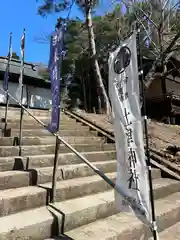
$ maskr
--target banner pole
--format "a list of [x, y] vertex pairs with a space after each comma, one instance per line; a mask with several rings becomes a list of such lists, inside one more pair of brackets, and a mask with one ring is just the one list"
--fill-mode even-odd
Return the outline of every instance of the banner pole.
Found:
[[[60, 144], [61, 142], [58, 136], [57, 134], [56, 139], [55, 151], [54, 162], [53, 170], [52, 183], [51, 198], [50, 200], [53, 204], [56, 198], [56, 189], [57, 175], [58, 161], [58, 157], [60, 148]], [[58, 67], [58, 75], [57, 73], [59, 80], [58, 78], [59, 84], [59, 93], [58, 91], [59, 97], [58, 102], [58, 106], [55, 107], [58, 107], [57, 125], [57, 127], [56, 132], [59, 133], [60, 125], [60, 112], [61, 114], [60, 103], [61, 100], [60, 95], [61, 84], [60, 81], [60, 72], [62, 61], [62, 54], [63, 46], [64, 36], [65, 26], [60, 26], [63, 27], [62, 34], [63, 34], [61, 42], [61, 46], [59, 46], [57, 47], [59, 52]], [[60, 31], [59, 28], [58, 30]]]
[[140, 74], [141, 91], [142, 97], [142, 102], [143, 102], [142, 106], [144, 121], [145, 140], [146, 150], [147, 163], [148, 171], [149, 183], [150, 195], [150, 199], [152, 215], [152, 232], [154, 240], [158, 240], [159, 239], [158, 234], [156, 220], [155, 208], [154, 201], [154, 197], [152, 179], [152, 172], [150, 156], [149, 141], [148, 133], [147, 114], [146, 103], [144, 85], [144, 81], [143, 66], [141, 53], [140, 40], [140, 30], [138, 26], [137, 27], [137, 41], [138, 41], [137, 45], [139, 49], [139, 54]]
[[[21, 77], [20, 81], [21, 81], [20, 85], [21, 89], [20, 90], [21, 94], [20, 97], [21, 105], [22, 107], [23, 103], [23, 94], [24, 90], [23, 83], [24, 67], [24, 56], [25, 40], [25, 30], [24, 28], [23, 35], [21, 41], [22, 60], [21, 65], [21, 74], [20, 79]], [[22, 154], [22, 131], [23, 119], [24, 109], [21, 107], [20, 116], [20, 125], [19, 142], [19, 156], [23, 155]]]
[[8, 87], [9, 83], [8, 85], [9, 77], [9, 68], [10, 62], [12, 55], [11, 57], [12, 52], [11, 54], [12, 46], [12, 31], [10, 34], [9, 46], [8, 57], [7, 69], [7, 73], [4, 73], [8, 75], [4, 76], [8, 78], [3, 80], [7, 82], [4, 82], [4, 84], [6, 84], [6, 101], [5, 116], [5, 122], [3, 135], [5, 138], [7, 127], [7, 118], [8, 112], [9, 100]]
[[9, 100], [8, 89], [6, 92], [6, 103], [5, 116], [5, 122], [3, 135], [4, 137], [8, 135], [6, 135], [7, 127], [7, 118], [8, 112]]
[[58, 137], [57, 135], [56, 137], [55, 153], [54, 160], [53, 170], [52, 185], [51, 199], [51, 203], [54, 203], [56, 198], [56, 189], [57, 175], [58, 161], [58, 157], [60, 148], [60, 144], [61, 142]]
[[[19, 156], [22, 156], [22, 131], [23, 119], [23, 115], [24, 111], [22, 107], [21, 106], [20, 115], [20, 126], [19, 141]], [[21, 105], [23, 101], [23, 87], [22, 85], [21, 96]]]

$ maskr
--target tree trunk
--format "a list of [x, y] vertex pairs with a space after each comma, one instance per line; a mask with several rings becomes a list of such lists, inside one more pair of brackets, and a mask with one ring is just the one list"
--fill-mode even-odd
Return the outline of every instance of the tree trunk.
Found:
[[90, 50], [92, 54], [92, 56], [91, 57], [94, 69], [94, 70], [96, 77], [97, 84], [101, 93], [101, 101], [103, 101], [105, 106], [105, 110], [106, 114], [110, 114], [111, 110], [111, 109], [108, 97], [104, 86], [103, 81], [100, 70], [96, 54], [96, 51], [95, 38], [92, 23], [92, 21], [91, 8], [88, 8], [86, 12], [86, 22], [88, 31], [89, 43]]

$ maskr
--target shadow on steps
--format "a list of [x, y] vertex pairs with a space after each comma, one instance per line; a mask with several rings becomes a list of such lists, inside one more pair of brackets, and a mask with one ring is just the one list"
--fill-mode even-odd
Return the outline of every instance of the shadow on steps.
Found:
[[58, 237], [49, 238], [51, 239], [45, 239], [48, 240], [75, 240], [71, 238], [66, 235], [62, 235]]
[[49, 210], [52, 215], [54, 219], [51, 230], [51, 235], [54, 236], [59, 236], [57, 237], [53, 237], [52, 240], [75, 240], [70, 237], [64, 234], [65, 217], [65, 214], [54, 206], [53, 204], [49, 204]]
[[29, 157], [27, 157], [25, 162], [23, 161], [21, 157], [15, 157], [14, 159], [14, 163], [13, 170], [25, 171], [29, 172], [30, 175], [29, 180], [29, 185], [32, 186], [36, 186], [38, 181], [38, 175], [36, 170], [34, 169], [30, 169], [29, 166]]
[[13, 170], [25, 170], [24, 164], [22, 158], [20, 157], [15, 157], [14, 159], [14, 163]]
[[57, 240], [59, 239], [60, 240], [75, 240], [71, 238], [66, 235], [62, 235], [64, 236], [61, 236], [57, 238], [54, 239]]
[[[53, 223], [51, 227], [51, 238], [47, 239], [48, 240], [75, 240], [70, 237], [64, 234], [65, 216], [65, 214], [58, 209], [52, 204], [50, 202], [52, 191], [52, 189], [48, 187], [42, 186], [38, 184], [38, 175], [36, 170], [34, 169], [29, 169], [29, 160], [28, 156], [25, 162], [24, 162], [21, 157], [15, 157], [14, 159], [14, 163], [13, 170], [19, 170], [26, 171], [30, 173], [30, 180], [29, 185], [32, 186], [36, 186], [44, 189], [47, 191], [46, 198], [46, 204], [50, 213], [52, 214], [54, 221], [53, 219]], [[59, 237], [54, 237], [54, 236], [58, 236]]]

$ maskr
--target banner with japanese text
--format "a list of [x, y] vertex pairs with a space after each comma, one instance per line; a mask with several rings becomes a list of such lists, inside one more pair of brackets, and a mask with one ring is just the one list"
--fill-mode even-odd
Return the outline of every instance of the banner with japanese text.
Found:
[[54, 32], [54, 33], [51, 39], [50, 48], [49, 68], [50, 74], [51, 85], [52, 101], [52, 102], [51, 123], [49, 124], [48, 129], [52, 132], [54, 133], [58, 131], [59, 126], [60, 108], [59, 103], [60, 105], [60, 69], [62, 57], [63, 43], [64, 27], [61, 27], [61, 28]]
[[116, 186], [120, 191], [124, 193], [124, 197], [117, 192], [115, 194], [116, 203], [118, 210], [126, 212], [133, 211], [143, 222], [148, 224], [151, 223], [151, 214], [149, 192], [148, 171], [146, 163], [143, 138], [143, 130], [141, 113], [139, 88], [138, 69], [137, 60], [136, 37], [136, 33], [134, 33], [119, 46], [114, 52], [110, 54], [109, 61], [109, 94], [112, 106], [112, 117], [116, 142], [117, 162], [117, 171]]

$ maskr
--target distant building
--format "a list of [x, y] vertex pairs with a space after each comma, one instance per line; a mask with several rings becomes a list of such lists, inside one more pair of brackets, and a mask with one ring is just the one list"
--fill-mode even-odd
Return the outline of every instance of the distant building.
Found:
[[[51, 108], [52, 99], [50, 87], [50, 81], [45, 79], [39, 75], [39, 67], [38, 65], [34, 65], [30, 63], [25, 62], [24, 67], [24, 74], [23, 81], [24, 85], [23, 100], [23, 104], [28, 107], [33, 108], [47, 109]], [[16, 98], [16, 94], [15, 96], [17, 90], [20, 73], [20, 61], [15, 59], [12, 59], [10, 63], [9, 78], [9, 93]], [[6, 57], [0, 57], [0, 88], [2, 88], [3, 84], [4, 75], [8, 61]], [[6, 98], [4, 93], [0, 90], [0, 103], [1, 105], [5, 104]], [[17, 106], [18, 104], [12, 99], [10, 99], [10, 105]], [[41, 66], [40, 66], [41, 69], [43, 67]]]
[[[162, 77], [160, 73], [156, 74], [156, 79], [154, 80], [150, 79], [149, 86], [145, 93], [147, 108], [147, 113], [148, 117], [156, 119], [160, 121], [164, 121], [167, 123], [176, 124], [180, 124], [180, 56], [174, 56], [169, 59], [167, 66], [167, 71], [168, 73], [166, 77]], [[76, 81], [74, 85], [78, 90], [79, 96], [78, 96], [82, 103], [82, 108], [89, 112], [93, 112], [93, 107], [97, 113], [100, 108], [98, 104], [98, 89], [96, 81], [94, 77], [93, 71], [90, 64], [88, 64], [84, 59], [82, 60], [78, 60], [76, 67], [77, 74], [75, 79]], [[155, 59], [143, 57], [143, 70], [145, 77], [150, 70]], [[100, 64], [101, 72], [105, 87], [108, 93], [108, 71], [107, 64]], [[80, 75], [81, 72], [81, 78]]]
[[[175, 57], [170, 58], [167, 65], [167, 72], [168, 72], [167, 76], [163, 77], [162, 78], [161, 74], [157, 74], [156, 79], [151, 82], [150, 83], [148, 88], [146, 92], [147, 108], [147, 112], [149, 117], [164, 121], [167, 123], [176, 124], [180, 124], [180, 59], [178, 59], [176, 55]], [[145, 60], [144, 61], [144, 65], [146, 69], [147, 73], [152, 64], [152, 61], [147, 59]]]

